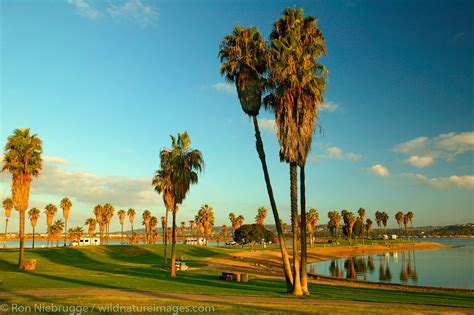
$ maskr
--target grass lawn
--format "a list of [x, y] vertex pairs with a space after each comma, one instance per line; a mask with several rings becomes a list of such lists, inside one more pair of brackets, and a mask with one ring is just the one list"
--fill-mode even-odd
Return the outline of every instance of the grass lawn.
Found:
[[[4, 281], [0, 287], [3, 291], [34, 289], [83, 288], [141, 291], [148, 291], [160, 293], [178, 293], [239, 296], [286, 297], [284, 281], [271, 279], [256, 279], [248, 283], [226, 282], [218, 280], [219, 271], [206, 268], [203, 259], [232, 254], [242, 250], [241, 248], [227, 249], [223, 248], [177, 245], [177, 257], [184, 256], [192, 270], [178, 273], [178, 278], [169, 278], [169, 271], [162, 268], [162, 245], [130, 245], [80, 248], [46, 248], [26, 251], [26, 257], [37, 259], [37, 269], [33, 272], [17, 271], [16, 266], [18, 251], [0, 252], [0, 280]], [[370, 289], [324, 285], [310, 283], [312, 295], [302, 299], [316, 299], [327, 301], [341, 300], [386, 303], [400, 303], [418, 305], [436, 305], [474, 308], [474, 301], [472, 293], [452, 292], [412, 292]], [[43, 302], [84, 304], [101, 302], [105, 303], [119, 303], [124, 297], [89, 297], [85, 296], [75, 297], [0, 296], [0, 302], [33, 304], [39, 301]], [[293, 311], [315, 313], [314, 306], [302, 304], [298, 305], [254, 303], [213, 303], [222, 311], [237, 312], [236, 304], [240, 305], [238, 309], [243, 313], [248, 313], [254, 309], [264, 312], [283, 312]], [[169, 303], [169, 299], [159, 298], [134, 298], [125, 300], [143, 303]], [[351, 313], [354, 309], [340, 304], [340, 313]], [[396, 305], [388, 305], [384, 313], [397, 312]], [[319, 310], [334, 310], [334, 306], [317, 306]], [[190, 301], [179, 301], [183, 306]], [[265, 250], [275, 250], [274, 247]], [[179, 305], [173, 300], [173, 305]]]

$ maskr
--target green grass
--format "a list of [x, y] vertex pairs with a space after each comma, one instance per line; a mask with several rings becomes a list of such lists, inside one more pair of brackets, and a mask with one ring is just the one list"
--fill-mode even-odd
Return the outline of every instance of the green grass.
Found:
[[[96, 288], [141, 291], [227, 295], [281, 297], [286, 297], [284, 281], [271, 279], [256, 279], [248, 283], [218, 281], [219, 272], [205, 267], [202, 259], [234, 254], [243, 249], [239, 248], [231, 249], [181, 245], [177, 245], [177, 257], [184, 256], [188, 265], [196, 270], [178, 272], [178, 278], [169, 278], [169, 270], [162, 269], [162, 245], [138, 245], [136, 246], [107, 246], [83, 248], [51, 248], [27, 250], [26, 257], [37, 259], [37, 269], [31, 273], [16, 270], [17, 251], [0, 252], [0, 278], [3, 282], [1, 290], [72, 288]], [[427, 292], [413, 292], [371, 289], [325, 285], [310, 283], [310, 289], [312, 294], [309, 299], [345, 300], [388, 303], [403, 303], [427, 305], [453, 306], [474, 308], [473, 293], [439, 291]], [[9, 302], [18, 297], [2, 299]], [[266, 250], [275, 250], [274, 246]]]

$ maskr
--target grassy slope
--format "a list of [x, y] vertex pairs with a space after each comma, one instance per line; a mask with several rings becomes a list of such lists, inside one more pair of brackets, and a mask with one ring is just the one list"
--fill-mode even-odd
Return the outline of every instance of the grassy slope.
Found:
[[[16, 270], [17, 252], [0, 252], [0, 278], [3, 282], [2, 290], [53, 288], [107, 288], [124, 290], [229, 295], [247, 295], [280, 297], [285, 296], [285, 286], [283, 281], [267, 279], [257, 279], [248, 283], [224, 282], [217, 279], [219, 272], [203, 268], [202, 258], [214, 257], [233, 253], [242, 249], [231, 249], [178, 245], [178, 256], [185, 256], [190, 267], [196, 267], [196, 270], [180, 273], [176, 279], [168, 278], [169, 271], [162, 270], [162, 245], [139, 245], [137, 246], [108, 246], [92, 248], [58, 248], [27, 250], [26, 257], [38, 259], [37, 271], [33, 272], [21, 272]], [[430, 305], [457, 306], [474, 308], [473, 294], [452, 292], [411, 292], [367, 289], [311, 284], [311, 298], [364, 301], [388, 303], [406, 303]]]

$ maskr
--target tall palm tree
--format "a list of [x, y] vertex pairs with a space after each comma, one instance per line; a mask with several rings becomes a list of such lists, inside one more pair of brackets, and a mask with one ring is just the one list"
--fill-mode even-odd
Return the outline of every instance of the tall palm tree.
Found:
[[180, 231], [181, 233], [183, 242], [184, 242], [186, 234], [186, 223], [185, 221], [181, 221]]
[[356, 216], [351, 212], [346, 210], [343, 210], [341, 214], [346, 225], [347, 231], [348, 233], [349, 243], [352, 244], [352, 240], [353, 228], [357, 220]]
[[238, 223], [236, 215], [232, 212], [230, 213], [229, 214], [229, 219], [231, 222], [232, 227], [233, 231], [234, 234], [235, 232], [235, 230], [238, 229], [239, 225], [239, 221]]
[[407, 242], [409, 238], [408, 231], [408, 223], [410, 222], [409, 218], [405, 215], [404, 215], [403, 219], [404, 229], [405, 227], [406, 236]]
[[172, 149], [164, 149], [160, 152], [161, 166], [161, 170], [169, 174], [172, 190], [172, 194], [174, 198], [173, 212], [172, 235], [171, 270], [171, 277], [176, 277], [176, 268], [175, 264], [176, 248], [176, 219], [178, 207], [184, 200], [192, 184], [198, 184], [198, 174], [204, 167], [204, 162], [201, 151], [195, 149], [191, 149], [190, 145], [191, 141], [187, 132], [179, 133], [177, 137], [171, 136], [172, 142]]
[[66, 235], [67, 227], [70, 211], [70, 210], [72, 207], [72, 203], [69, 198], [65, 197], [61, 200], [60, 205], [60, 207], [63, 211], [63, 215], [65, 223], [64, 244], [65, 247], [66, 245]]
[[[162, 168], [156, 171], [154, 176], [152, 180], [152, 185], [157, 193], [162, 195], [163, 202], [165, 206], [165, 213], [164, 230], [167, 231], [168, 223], [168, 216], [169, 212], [173, 211], [174, 201], [173, 189], [170, 175], [170, 171]], [[167, 249], [168, 239], [166, 231], [164, 234], [163, 242], [164, 268], [168, 267], [167, 266], [167, 260], [168, 258], [167, 253]]]
[[110, 223], [113, 216], [115, 212], [115, 208], [110, 203], [106, 203], [105, 205], [104, 203], [103, 209], [105, 217], [106, 229], [106, 241], [107, 245], [109, 243], [110, 227]]
[[123, 243], [123, 227], [126, 215], [127, 214], [125, 210], [124, 209], [120, 209], [117, 213], [117, 215], [118, 215], [121, 227], [121, 246]]
[[49, 246], [51, 241], [50, 240], [51, 236], [53, 235], [51, 232], [51, 226], [53, 225], [54, 217], [56, 214], [58, 209], [57, 208], [55, 205], [50, 203], [51, 204], [46, 205], [44, 213], [46, 214], [47, 225], [48, 229], [48, 241], [47, 246]]
[[404, 213], [402, 211], [398, 211], [395, 215], [395, 217], [396, 221], [399, 226], [400, 231], [401, 229], [401, 224], [403, 223], [404, 217]]
[[381, 227], [382, 219], [382, 212], [380, 211], [376, 211], [375, 213], [375, 217], [376, 223], [379, 229]]
[[149, 210], [145, 210], [142, 215], [142, 219], [143, 219], [142, 225], [145, 225], [146, 233], [146, 240], [147, 244], [149, 242], [150, 228], [151, 213]]
[[340, 225], [341, 217], [341, 216], [338, 211], [333, 210], [328, 213], [328, 217], [330, 220], [330, 226], [331, 224], [334, 228], [334, 237], [337, 242], [337, 240], [338, 230]]
[[3, 248], [6, 248], [6, 243], [7, 233], [9, 218], [10, 218], [13, 207], [14, 207], [12, 199], [8, 197], [8, 198], [5, 199], [2, 204], [5, 211], [5, 221], [6, 219], [5, 228], [5, 237], [4, 241]]
[[381, 217], [382, 223], [384, 227], [384, 232], [386, 235], [386, 230], [388, 222], [389, 216], [386, 212], [382, 212]]
[[414, 213], [412, 211], [408, 211], [406, 215], [405, 215], [409, 220], [409, 221], [412, 226], [412, 222], [414, 217]]
[[90, 238], [92, 238], [95, 232], [96, 228], [96, 223], [97, 223], [95, 219], [93, 218], [89, 218], [85, 221], [85, 225], [88, 225], [88, 234]]
[[228, 230], [227, 224], [226, 226], [225, 224], [221, 226], [223, 236], [224, 242], [225, 243], [227, 238]]
[[310, 246], [313, 247], [314, 241], [314, 233], [317, 223], [318, 225], [319, 219], [319, 215], [316, 209], [312, 208], [308, 211], [308, 212], [306, 216], [307, 222], [306, 220], [307, 228], [308, 232], [310, 236]]
[[50, 226], [51, 235], [53, 235], [56, 239], [56, 247], [60, 246], [59, 245], [59, 237], [61, 236], [62, 232], [64, 229], [64, 221], [61, 219], [58, 220], [57, 219], [51, 227]]
[[106, 220], [104, 213], [104, 208], [100, 205], [96, 205], [94, 208], [94, 214], [96, 218], [96, 222], [99, 224], [100, 238], [100, 244], [103, 245], [104, 241], [104, 235], [103, 235], [105, 230]]
[[371, 231], [372, 225], [372, 220], [369, 218], [367, 218], [366, 221], [366, 228], [367, 238], [368, 238]]
[[[326, 53], [325, 41], [316, 23], [316, 19], [311, 16], [303, 16], [303, 9], [286, 8], [280, 19], [275, 22], [270, 38], [271, 43], [268, 49], [269, 85], [270, 95], [266, 97], [266, 104], [274, 111], [277, 130], [277, 135], [280, 145], [280, 159], [290, 164], [290, 183], [291, 209], [293, 230], [294, 282], [292, 293], [296, 295], [309, 294], [307, 284], [306, 265], [306, 240], [305, 167], [306, 159], [310, 151], [315, 124], [318, 114], [318, 109], [323, 103], [323, 97], [326, 87], [327, 70], [317, 60]], [[301, 266], [298, 252], [297, 217], [298, 213], [297, 194], [297, 166], [300, 166], [301, 210], [302, 223], [300, 228], [301, 238]]]
[[265, 220], [267, 216], [268, 210], [264, 207], [263, 206], [259, 208], [257, 214], [255, 218], [256, 222], [256, 224], [263, 225]]
[[205, 246], [208, 246], [208, 241], [211, 235], [214, 224], [215, 223], [214, 214], [213, 208], [211, 207], [207, 204], [206, 204], [201, 207], [199, 211], [195, 218], [195, 220], [198, 226], [202, 227], [203, 232], [205, 239]]
[[133, 228], [134, 220], [136, 213], [134, 209], [133, 208], [129, 208], [127, 212], [127, 215], [129, 219], [131, 226], [132, 236], [134, 232]]
[[158, 219], [154, 216], [151, 216], [149, 223], [151, 233], [152, 233], [151, 241], [153, 241], [153, 244], [156, 237], [156, 227], [158, 223]]
[[14, 130], [12, 135], [7, 138], [7, 142], [4, 149], [2, 172], [8, 170], [12, 177], [11, 184], [12, 192], [11, 197], [15, 209], [19, 211], [20, 217], [19, 235], [20, 239], [20, 247], [18, 263], [18, 270], [23, 268], [24, 247], [25, 233], [25, 213], [28, 207], [29, 200], [30, 188], [33, 177], [38, 177], [42, 168], [42, 142], [36, 134], [30, 134], [30, 129], [24, 128]]
[[358, 211], [359, 217], [362, 224], [360, 225], [362, 229], [362, 232], [361, 230], [363, 240], [364, 240], [365, 232], [365, 226], [364, 222], [365, 220], [366, 212], [365, 208], [359, 208]]
[[266, 161], [264, 148], [258, 124], [257, 116], [260, 110], [262, 102], [262, 92], [265, 80], [264, 75], [267, 69], [265, 46], [264, 40], [257, 28], [254, 27], [246, 29], [241, 26], [236, 26], [232, 34], [225, 37], [220, 45], [219, 55], [221, 62], [220, 73], [230, 82], [235, 82], [238, 95], [243, 111], [252, 118], [254, 125], [256, 141], [256, 149], [261, 163], [265, 181], [279, 240], [282, 262], [288, 290], [290, 290], [293, 283], [293, 277], [284, 239], [278, 211], [276, 204]]
[[40, 216], [41, 212], [38, 208], [31, 208], [28, 212], [29, 219], [33, 230], [32, 248], [34, 248], [35, 242], [35, 228], [37, 224], [37, 222]]

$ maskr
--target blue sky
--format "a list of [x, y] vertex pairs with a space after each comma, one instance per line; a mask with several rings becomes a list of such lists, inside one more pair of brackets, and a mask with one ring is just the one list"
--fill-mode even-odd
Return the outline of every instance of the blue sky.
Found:
[[[207, 164], [198, 186], [193, 186], [178, 215], [179, 220], [190, 220], [204, 202], [214, 207], [218, 224], [229, 223], [227, 217], [230, 211], [243, 214], [248, 222], [253, 221], [258, 206], [269, 205], [261, 169], [255, 149], [252, 123], [242, 112], [234, 88], [224, 83], [219, 74], [218, 45], [237, 23], [247, 26], [256, 25], [267, 39], [273, 23], [287, 6], [303, 6], [306, 14], [315, 16], [327, 41], [328, 53], [322, 61], [330, 71], [325, 111], [319, 117], [325, 134], [316, 134], [307, 171], [307, 204], [320, 210], [321, 222], [325, 224], [327, 211], [365, 207], [371, 216], [377, 210], [385, 210], [393, 216], [397, 210], [414, 211], [416, 225], [474, 222], [473, 131], [473, 3], [468, 1], [153, 1], [138, 0], [106, 1], [67, 0], [63, 1], [3, 0], [1, 4], [1, 107], [1, 145], [14, 128], [28, 127], [44, 141], [45, 170], [33, 186], [30, 205], [42, 208], [49, 202], [58, 203], [65, 194], [74, 201], [70, 225], [82, 224], [97, 203], [111, 202], [118, 208], [134, 207], [140, 212], [148, 207], [158, 218], [165, 212], [160, 198], [148, 184], [159, 163], [158, 150], [170, 145], [169, 135], [185, 130], [191, 134], [192, 146], [203, 152]], [[280, 162], [271, 113], [261, 112], [260, 121], [277, 202], [285, 221], [289, 222], [289, 166]], [[8, 177], [3, 173], [0, 192], [3, 199], [9, 194]]]

